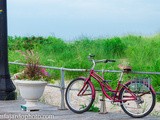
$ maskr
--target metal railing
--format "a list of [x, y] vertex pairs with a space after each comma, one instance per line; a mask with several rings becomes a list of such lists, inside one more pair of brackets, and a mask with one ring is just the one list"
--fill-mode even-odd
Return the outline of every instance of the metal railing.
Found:
[[[64, 96], [65, 92], [65, 71], [69, 71], [80, 72], [88, 72], [91, 70], [89, 69], [72, 69], [66, 68], [60, 67], [62, 68], [57, 67], [47, 66], [39, 66], [39, 67], [48, 69], [59, 70], [61, 73], [61, 78], [59, 87], [58, 85], [49, 84], [46, 86], [57, 87], [55, 88], [60, 88], [61, 94], [61, 99], [60, 108], [58, 109], [64, 110], [62, 109], [66, 109], [65, 104], [65, 100]], [[135, 74], [147, 74], [156, 75], [160, 75], [160, 72], [144, 72], [136, 71], [132, 71], [128, 73]], [[121, 70], [107, 70], [101, 69], [103, 70], [94, 70], [97, 72], [102, 72], [103, 75], [105, 72], [112, 73], [120, 73], [123, 71]], [[9, 62], [9, 64], [24, 66], [27, 66], [27, 64], [15, 62]], [[160, 94], [160, 92], [157, 92], [157, 94]]]

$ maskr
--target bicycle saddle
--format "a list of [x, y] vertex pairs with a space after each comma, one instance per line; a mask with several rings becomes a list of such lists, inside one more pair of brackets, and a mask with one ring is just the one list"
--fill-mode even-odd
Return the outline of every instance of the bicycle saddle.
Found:
[[132, 70], [132, 67], [130, 66], [125, 66], [121, 64], [117, 66], [120, 68], [120, 69], [125, 71], [128, 72]]

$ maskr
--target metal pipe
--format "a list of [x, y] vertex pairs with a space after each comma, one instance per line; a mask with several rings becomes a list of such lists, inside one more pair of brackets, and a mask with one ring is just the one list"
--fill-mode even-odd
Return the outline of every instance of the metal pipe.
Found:
[[65, 85], [64, 78], [65, 74], [63, 68], [61, 68], [61, 81], [60, 85], [61, 97], [61, 105], [59, 109], [62, 110], [66, 110], [65, 103], [65, 97], [64, 99], [65, 93]]
[[[128, 73], [131, 74], [149, 74], [156, 75], [160, 75], [160, 72], [144, 72], [136, 71], [132, 71]], [[68, 71], [83, 72], [88, 72], [91, 70], [89, 69], [77, 69], [63, 68], [63, 69], [64, 71]], [[49, 66], [39, 66], [43, 68], [58, 70], [61, 70], [62, 68]], [[121, 70], [104, 70], [104, 72], [113, 73], [120, 73], [123, 71]], [[27, 64], [14, 62], [9, 62], [9, 64], [19, 65], [23, 66], [27, 66]], [[94, 70], [97, 72], [102, 72], [102, 70]]]

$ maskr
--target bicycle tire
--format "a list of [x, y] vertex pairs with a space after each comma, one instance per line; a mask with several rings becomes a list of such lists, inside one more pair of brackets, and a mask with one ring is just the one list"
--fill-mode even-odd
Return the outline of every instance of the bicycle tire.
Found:
[[[126, 84], [125, 85], [128, 89], [131, 85], [136, 84], [144, 85], [142, 86], [145, 87], [149, 90], [148, 93], [152, 96], [150, 96], [147, 94], [149, 97], [145, 96], [147, 97], [143, 97], [143, 100], [140, 96], [139, 101], [139, 102], [138, 104], [138, 99], [137, 101], [133, 101], [137, 104], [137, 107], [143, 106], [139, 104], [141, 104], [143, 104], [144, 102], [144, 105], [143, 112], [147, 107], [148, 106], [144, 106], [147, 105], [150, 107], [147, 109], [147, 111], [146, 111], [142, 113], [134, 113], [138, 111], [138, 110], [129, 111], [126, 106], [129, 105], [130, 104], [125, 105], [125, 103], [123, 102], [121, 102], [121, 107], [125, 113], [134, 118], [141, 118], [146, 116], [151, 113], [154, 108], [156, 101], [156, 96], [152, 88], [148, 85], [142, 82], [138, 81], [131, 81]], [[120, 92], [120, 96], [119, 94], [121, 100], [125, 99], [123, 97], [123, 96], [126, 90], [124, 87], [123, 87]], [[148, 102], [152, 104], [150, 106], [149, 105], [150, 104], [145, 103], [145, 102]], [[150, 97], [151, 99], [153, 100], [149, 101]], [[131, 106], [130, 106], [129, 109], [133, 107]], [[142, 94], [142, 90], [141, 92], [139, 92], [140, 93]], [[132, 92], [134, 92], [133, 89]], [[126, 93], [127, 95], [127, 92]], [[138, 91], [137, 93], [138, 94]]]
[[[77, 113], [79, 113], [80, 114], [89, 110], [94, 101], [94, 88], [93, 88], [91, 83], [89, 82], [88, 81], [86, 85], [88, 86], [85, 92], [87, 91], [86, 95], [85, 96], [81, 95], [83, 96], [77, 96], [77, 92], [78, 94], [83, 85], [85, 81], [85, 79], [83, 78], [78, 78], [73, 80], [72, 80], [67, 87], [66, 91], [65, 96], [66, 103], [69, 109], [74, 112]], [[77, 86], [78, 84], [79, 81], [81, 85], [82, 83], [82, 85]], [[90, 99], [88, 103], [87, 102], [87, 98]], [[87, 93], [89, 94], [91, 95], [87, 95]]]

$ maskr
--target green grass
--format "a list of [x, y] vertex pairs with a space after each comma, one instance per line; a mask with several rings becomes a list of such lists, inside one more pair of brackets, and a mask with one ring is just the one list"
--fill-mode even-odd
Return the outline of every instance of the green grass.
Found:
[[[100, 38], [94, 39], [84, 37], [78, 40], [71, 42], [66, 42], [62, 39], [49, 36], [45, 38], [43, 37], [34, 37], [36, 36], [28, 37], [8, 37], [9, 49], [9, 61], [15, 61], [24, 62], [23, 58], [17, 51], [21, 50], [24, 51], [30, 49], [38, 52], [40, 56], [41, 62], [42, 65], [51, 66], [70, 68], [90, 68], [92, 63], [88, 61], [87, 56], [90, 54], [95, 54], [97, 59], [114, 59], [118, 62], [111, 64], [98, 64], [95, 69], [109, 69], [113, 70], [114, 69], [118, 70], [118, 64], [127, 63], [132, 66], [134, 71], [145, 71], [160, 72], [160, 34], [155, 34], [157, 35], [147, 37], [143, 36], [139, 36], [129, 35], [121, 37], [104, 38]], [[156, 75], [142, 75], [142, 77], [150, 77], [153, 79], [152, 83], [156, 91], [160, 91], [160, 76]], [[88, 73], [74, 72], [65, 72], [66, 79], [71, 79], [80, 76], [86, 76]], [[115, 86], [119, 75], [115, 74], [106, 73], [106, 79], [115, 79], [110, 85]], [[10, 65], [10, 69], [11, 75], [21, 70], [23, 68], [15, 65]], [[54, 79], [60, 79], [60, 71], [49, 71], [52, 75]], [[129, 77], [124, 77], [127, 79]]]

